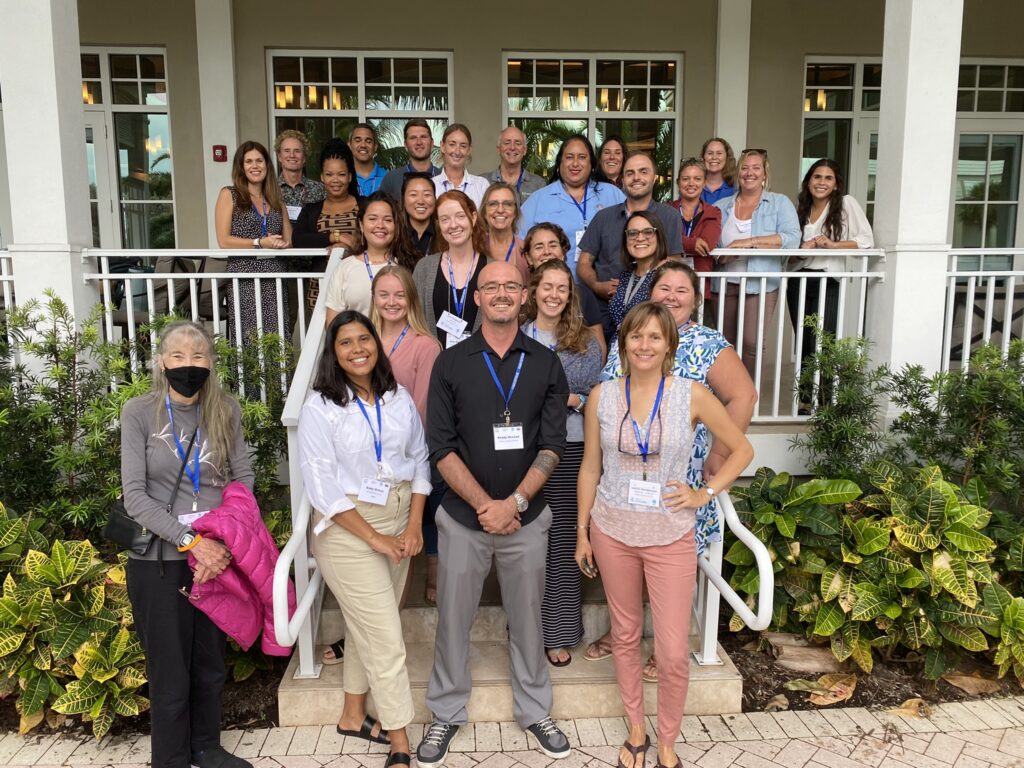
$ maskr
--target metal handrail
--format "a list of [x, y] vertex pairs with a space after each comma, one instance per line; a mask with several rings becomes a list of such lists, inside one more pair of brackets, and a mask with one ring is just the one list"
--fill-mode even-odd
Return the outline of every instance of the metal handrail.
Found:
[[757, 601], [757, 614], [753, 613], [743, 600], [728, 583], [712, 562], [706, 558], [698, 558], [698, 565], [704, 574], [750, 629], [759, 631], [766, 628], [770, 625], [773, 609], [774, 573], [769, 552], [764, 544], [748, 529], [743, 525], [727, 492], [718, 495], [719, 504], [726, 525], [736, 536], [754, 554], [758, 570], [759, 580], [759, 589]]

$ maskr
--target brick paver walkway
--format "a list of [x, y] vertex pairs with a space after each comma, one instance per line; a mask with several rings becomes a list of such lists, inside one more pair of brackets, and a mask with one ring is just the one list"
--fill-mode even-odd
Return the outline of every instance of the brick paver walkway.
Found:
[[[928, 719], [911, 719], [859, 708], [717, 716], [686, 716], [675, 748], [684, 768], [944, 768], [1024, 768], [1024, 696], [937, 705]], [[616, 765], [618, 749], [627, 732], [623, 718], [593, 718], [559, 722], [575, 748], [570, 758], [555, 762], [533, 749], [534, 743], [513, 723], [477, 723], [461, 728], [445, 766], [449, 768], [605, 768]], [[221, 739], [225, 747], [262, 768], [383, 768], [387, 748], [354, 738], [338, 736], [332, 725], [225, 731]], [[11, 766], [142, 766], [149, 758], [149, 736], [124, 736], [97, 741], [84, 737], [8, 734], [0, 739], [0, 764]], [[423, 725], [410, 726], [412, 743], [419, 741]], [[646, 764], [653, 767], [657, 757], [652, 748]]]

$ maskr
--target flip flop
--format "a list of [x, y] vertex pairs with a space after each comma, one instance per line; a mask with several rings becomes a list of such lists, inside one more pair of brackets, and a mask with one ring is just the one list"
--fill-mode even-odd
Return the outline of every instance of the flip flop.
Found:
[[378, 724], [378, 721], [367, 715], [358, 731], [347, 729], [342, 729], [340, 725], [335, 727], [339, 735], [351, 736], [361, 738], [373, 743], [384, 744], [390, 744], [390, 739], [383, 736], [388, 732], [382, 729], [377, 735], [373, 735], [372, 731], [374, 726]]
[[[583, 654], [583, 658], [588, 661], [599, 661], [612, 655], [611, 638], [607, 635], [600, 638], [589, 645]], [[593, 656], [592, 652], [597, 652]]]
[[321, 657], [323, 665], [334, 665], [342, 663], [344, 660], [344, 653], [345, 639], [343, 638], [328, 646], [330, 650], [334, 653], [334, 657], [328, 657], [322, 654]]
[[[637, 746], [631, 745], [627, 739], [622, 746], [633, 758], [632, 765], [628, 768], [645, 768], [646, 754], [651, 745], [650, 735], [646, 735], [644, 744]], [[627, 768], [623, 762], [621, 756], [617, 759], [617, 768]]]
[[[563, 667], [569, 665], [573, 659], [567, 648], [561, 647], [556, 647], [554, 648], [544, 649], [548, 660], [551, 665], [557, 667]], [[564, 660], [558, 660], [558, 654], [563, 651], [567, 654], [568, 658]]]

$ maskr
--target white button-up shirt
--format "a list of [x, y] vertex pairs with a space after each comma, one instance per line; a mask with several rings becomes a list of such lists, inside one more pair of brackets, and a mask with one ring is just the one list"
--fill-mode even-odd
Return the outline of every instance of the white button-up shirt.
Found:
[[485, 178], [465, 172], [462, 183], [457, 185], [450, 181], [443, 168], [433, 179], [436, 195], [439, 196], [445, 192], [455, 190], [465, 193], [474, 203], [481, 214], [480, 208], [484, 194], [491, 183]]

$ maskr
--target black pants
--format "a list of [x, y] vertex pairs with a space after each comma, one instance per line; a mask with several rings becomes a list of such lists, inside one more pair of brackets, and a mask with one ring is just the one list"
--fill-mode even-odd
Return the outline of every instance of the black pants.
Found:
[[[801, 371], [805, 370], [808, 358], [816, 352], [817, 342], [815, 329], [803, 327], [804, 318], [819, 314], [819, 304], [821, 295], [822, 281], [819, 277], [826, 274], [824, 270], [802, 269], [796, 273], [807, 275], [804, 304], [804, 313], [802, 317], [798, 315], [799, 305], [800, 281], [792, 279], [787, 283], [787, 293], [786, 297], [788, 312], [796, 333], [802, 332], [801, 359]], [[824, 282], [825, 290], [824, 310], [821, 317], [823, 329], [834, 336], [838, 327], [838, 313], [840, 289], [839, 279], [826, 278]], [[802, 404], [810, 404], [812, 395], [810, 386], [800, 386], [799, 399]]]
[[152, 768], [189, 768], [191, 754], [220, 744], [221, 691], [226, 678], [224, 658], [226, 637], [224, 633], [204, 614], [195, 608], [178, 590], [182, 587], [191, 588], [194, 576], [185, 561], [164, 561], [162, 577], [160, 563], [129, 559], [126, 570], [128, 591], [134, 615], [135, 627], [146, 655], [151, 711]]

